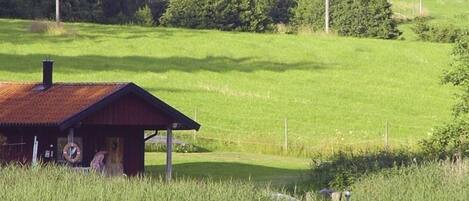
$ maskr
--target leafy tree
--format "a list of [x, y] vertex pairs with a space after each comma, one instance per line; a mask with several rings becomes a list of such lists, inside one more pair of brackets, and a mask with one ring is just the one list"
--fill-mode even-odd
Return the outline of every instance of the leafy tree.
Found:
[[[392, 13], [391, 4], [386, 0], [338, 0], [334, 1], [330, 1], [330, 27], [339, 34], [344, 36], [367, 37], [372, 37], [386, 39], [396, 39], [401, 33], [397, 28], [397, 24], [392, 17], [393, 11]], [[324, 0], [298, 0], [297, 6], [294, 11], [293, 23], [297, 26], [308, 26], [317, 31], [324, 30], [325, 6]]]
[[459, 38], [456, 43], [452, 53], [453, 57], [452, 68], [444, 74], [442, 80], [444, 84], [450, 84], [458, 88], [460, 92], [457, 97], [457, 102], [453, 108], [453, 121], [437, 129], [433, 137], [422, 141], [423, 148], [428, 153], [443, 158], [454, 156], [455, 154], [460, 155], [469, 155], [469, 35], [464, 35]]

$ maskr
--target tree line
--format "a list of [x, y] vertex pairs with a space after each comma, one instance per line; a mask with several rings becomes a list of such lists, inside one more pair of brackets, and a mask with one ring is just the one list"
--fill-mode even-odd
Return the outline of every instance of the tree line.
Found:
[[[275, 30], [279, 24], [286, 25], [294, 32], [306, 27], [314, 31], [321, 31], [324, 27], [324, 11], [325, 5], [324, 0], [60, 0], [60, 12], [62, 20], [72, 22], [88, 22], [112, 24], [136, 24], [158, 26], [180, 27], [206, 29], [216, 29], [230, 31], [266, 32]], [[340, 35], [349, 36], [382, 38], [387, 39], [396, 39], [400, 34], [396, 23], [392, 16], [391, 4], [386, 0], [330, 0], [330, 25], [332, 30]], [[55, 11], [55, 0], [1, 0], [0, 5], [0, 17], [30, 19], [53, 19]]]

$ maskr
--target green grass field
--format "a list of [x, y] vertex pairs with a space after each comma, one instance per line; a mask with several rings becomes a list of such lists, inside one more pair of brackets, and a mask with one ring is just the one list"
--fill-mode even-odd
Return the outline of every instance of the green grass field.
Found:
[[[0, 200], [25, 200], [40, 194], [42, 198], [60, 198], [64, 200], [91, 200], [94, 193], [99, 195], [114, 194], [108, 197], [102, 195], [98, 200], [152, 200], [156, 194], [171, 199], [220, 200], [224, 199], [241, 200], [265, 199], [269, 190], [262, 187], [265, 183], [290, 188], [299, 184], [308, 187], [309, 158], [263, 155], [258, 153], [283, 154], [281, 147], [284, 141], [285, 118], [288, 118], [288, 138], [291, 155], [306, 155], [337, 150], [350, 145], [360, 148], [382, 146], [385, 123], [389, 122], [389, 135], [391, 146], [414, 145], [421, 139], [431, 135], [433, 127], [449, 120], [454, 91], [451, 87], [440, 85], [440, 76], [450, 63], [451, 44], [417, 42], [410, 30], [411, 24], [400, 25], [406, 40], [378, 40], [319, 35], [299, 35], [261, 34], [168, 28], [67, 23], [66, 28], [76, 33], [62, 36], [32, 33], [26, 31], [31, 21], [0, 19], [0, 81], [41, 81], [41, 60], [49, 56], [56, 61], [54, 80], [62, 82], [126, 81], [136, 83], [201, 123], [203, 127], [193, 140], [193, 132], [178, 132], [175, 136], [210, 149], [216, 152], [184, 154], [174, 153], [174, 172], [177, 182], [170, 187], [159, 181], [149, 181], [163, 175], [166, 154], [160, 153], [146, 153], [146, 169], [151, 179], [146, 181], [112, 179], [107, 183], [95, 178], [80, 177], [77, 183], [83, 186], [75, 196], [51, 189], [64, 184], [70, 193], [72, 176], [56, 170], [57, 175], [30, 172], [0, 171], [0, 189], [7, 193], [0, 193]], [[444, 178], [461, 177], [445, 167], [430, 163], [426, 168], [411, 167], [407, 169], [386, 171], [364, 176], [352, 188], [356, 201], [382, 197], [381, 192], [387, 196], [385, 200], [426, 199], [455, 200], [467, 197], [467, 192], [457, 187], [468, 184], [466, 180], [450, 182]], [[424, 0], [425, 9], [435, 23], [452, 23], [458, 26], [468, 26], [468, 0]], [[419, 191], [436, 188], [449, 190], [422, 197]], [[401, 2], [402, 12], [412, 12]], [[388, 186], [403, 186], [399, 192]], [[207, 177], [216, 182], [199, 182]], [[408, 3], [416, 0], [392, 0]], [[255, 183], [235, 183], [249, 180]]]
[[0, 20], [0, 81], [41, 81], [41, 60], [49, 56], [56, 61], [55, 81], [89, 82], [94, 81], [130, 81], [138, 84], [192, 117], [197, 109], [197, 119], [203, 126], [197, 137], [214, 138], [232, 141], [216, 147], [221, 149], [234, 144], [235, 150], [248, 151], [257, 146], [271, 146], [283, 144], [284, 119], [288, 117], [289, 144], [316, 150], [336, 149], [345, 145], [366, 146], [382, 144], [385, 121], [389, 122], [390, 140], [392, 145], [411, 144], [428, 135], [432, 127], [449, 118], [452, 93], [448, 87], [440, 85], [439, 77], [450, 62], [450, 45], [407, 41], [392, 41], [325, 36], [307, 36], [226, 32], [215, 31], [86, 24], [66, 24], [67, 28], [76, 30], [79, 35], [63, 36], [54, 36], [27, 32], [29, 21], [17, 20]]
[[[277, 186], [292, 186], [310, 179], [307, 174], [310, 167], [310, 160], [290, 157], [272, 156], [256, 154], [242, 153], [217, 152], [213, 153], [190, 153], [186, 154], [178, 153], [174, 153], [174, 173], [176, 178], [188, 178], [203, 179], [209, 178], [215, 180], [237, 180], [246, 181], [250, 180], [257, 183], [271, 184]], [[165, 169], [165, 153], [146, 153], [146, 172], [153, 176], [160, 177], [164, 177]]]
[[[469, 26], [469, 0], [422, 0], [423, 7], [423, 11], [425, 16], [430, 16], [433, 20], [433, 22], [438, 23], [452, 24], [458, 26]], [[404, 15], [412, 18], [419, 15], [419, 0], [391, 0], [393, 7], [394, 12], [400, 15]]]

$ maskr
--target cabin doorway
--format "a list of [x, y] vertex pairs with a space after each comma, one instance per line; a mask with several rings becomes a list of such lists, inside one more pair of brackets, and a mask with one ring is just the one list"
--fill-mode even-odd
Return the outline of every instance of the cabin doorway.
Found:
[[124, 138], [122, 137], [107, 137], [105, 140], [105, 146], [107, 154], [107, 156], [105, 164], [105, 171], [106, 175], [111, 176], [116, 176], [123, 175], [124, 173], [123, 161], [124, 149]]

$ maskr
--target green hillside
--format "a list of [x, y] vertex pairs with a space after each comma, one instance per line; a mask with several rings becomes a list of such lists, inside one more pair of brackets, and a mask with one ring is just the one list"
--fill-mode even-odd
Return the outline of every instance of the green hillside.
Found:
[[[37, 81], [41, 80], [41, 60], [48, 56], [56, 61], [55, 81], [130, 81], [138, 84], [190, 116], [194, 116], [197, 110], [197, 120], [203, 125], [197, 139], [210, 138], [229, 140], [236, 150], [242, 150], [261, 145], [269, 146], [282, 144], [284, 139], [284, 119], [288, 117], [289, 144], [323, 149], [328, 149], [347, 144], [362, 146], [382, 144], [385, 121], [389, 122], [390, 140], [392, 144], [411, 144], [428, 135], [432, 127], [449, 118], [452, 93], [447, 87], [440, 85], [439, 77], [449, 63], [450, 45], [407, 41], [392, 41], [326, 36], [308, 36], [227, 32], [200, 30], [83, 24], [66, 24], [75, 34], [64, 36], [54, 36], [27, 32], [30, 21], [14, 20], [0, 20], [0, 80], [9, 81], [17, 80]], [[220, 149], [225, 149], [227, 143], [220, 143]]]
[[[460, 26], [465, 26], [469, 25], [469, 0], [422, 0], [423, 10], [424, 15], [432, 18], [433, 22], [438, 23], [452, 24]], [[404, 15], [410, 17], [418, 16], [419, 12], [419, 0], [391, 0], [393, 6], [393, 10], [400, 15]]]

